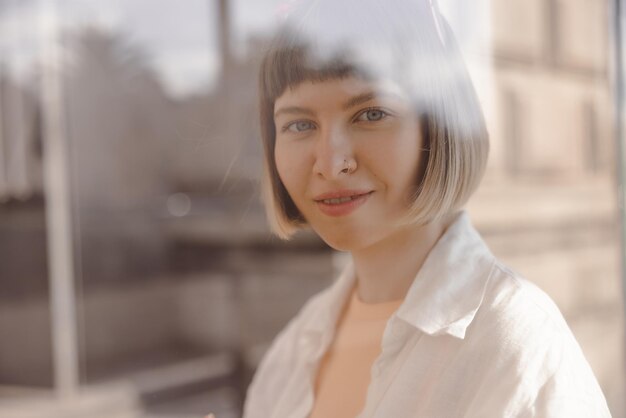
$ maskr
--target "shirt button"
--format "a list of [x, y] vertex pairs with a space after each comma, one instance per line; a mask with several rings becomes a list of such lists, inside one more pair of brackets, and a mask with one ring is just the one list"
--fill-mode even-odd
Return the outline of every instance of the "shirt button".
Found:
[[316, 343], [316, 338], [315, 340], [314, 336], [308, 335], [301, 335], [298, 341], [299, 349], [308, 354], [312, 352], [315, 347]]
[[299, 342], [300, 348], [304, 348], [309, 346], [310, 344], [310, 337], [306, 336], [307, 335], [302, 335], [301, 337], [300, 335]]

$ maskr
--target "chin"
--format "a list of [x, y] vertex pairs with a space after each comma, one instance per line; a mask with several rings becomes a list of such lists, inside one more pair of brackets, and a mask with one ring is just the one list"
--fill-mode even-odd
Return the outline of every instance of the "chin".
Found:
[[334, 241], [332, 240], [324, 239], [324, 240], [328, 246], [329, 246], [335, 250], [343, 252], [349, 252], [353, 250], [354, 246], [349, 243], [345, 242]]
[[342, 251], [347, 252], [356, 250], [366, 245], [365, 239], [358, 234], [353, 232], [348, 232], [342, 233], [339, 231], [335, 231], [326, 234], [316, 231], [317, 233], [324, 242], [332, 248], [338, 251]]

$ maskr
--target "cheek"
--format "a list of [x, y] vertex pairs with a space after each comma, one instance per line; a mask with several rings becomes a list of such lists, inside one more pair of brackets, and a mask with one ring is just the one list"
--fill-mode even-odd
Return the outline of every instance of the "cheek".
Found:
[[395, 158], [404, 166], [412, 167], [418, 165], [421, 157], [422, 139], [422, 135], [416, 122], [411, 123], [407, 123], [399, 133], [396, 139], [396, 145], [393, 150]]
[[277, 143], [274, 152], [274, 159], [277, 171], [281, 180], [285, 185], [285, 179], [289, 177], [285, 174], [289, 171], [288, 159], [284, 151], [283, 147], [280, 147]]
[[276, 167], [281, 180], [290, 195], [293, 195], [293, 192], [301, 180], [302, 174], [302, 165], [299, 160], [297, 155], [290, 151], [288, 146], [276, 144], [274, 155]]
[[388, 137], [384, 143], [377, 143], [373, 148], [369, 150], [368, 155], [374, 156], [370, 163], [377, 176], [386, 186], [392, 195], [398, 195], [403, 194], [413, 185], [418, 183], [422, 156], [421, 145], [421, 136], [412, 129], [395, 136]]
[[367, 153], [378, 167], [383, 171], [393, 175], [403, 172], [415, 169], [419, 164], [421, 153], [419, 141], [414, 138], [401, 138], [395, 137], [388, 140], [383, 143], [378, 143], [368, 149]]

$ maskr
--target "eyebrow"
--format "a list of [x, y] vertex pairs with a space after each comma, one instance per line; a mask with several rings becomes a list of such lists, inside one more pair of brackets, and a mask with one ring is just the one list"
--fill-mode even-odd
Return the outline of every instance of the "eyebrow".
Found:
[[[367, 102], [377, 98], [385, 97], [389, 97], [397, 99], [401, 97], [395, 93], [387, 92], [382, 92], [368, 91], [352, 97], [345, 102], [342, 106], [343, 110], [347, 110], [351, 108]], [[289, 106], [287, 107], [279, 108], [274, 114], [274, 118], [276, 118], [282, 114], [301, 114], [312, 115], [315, 113], [310, 109], [298, 106]]]

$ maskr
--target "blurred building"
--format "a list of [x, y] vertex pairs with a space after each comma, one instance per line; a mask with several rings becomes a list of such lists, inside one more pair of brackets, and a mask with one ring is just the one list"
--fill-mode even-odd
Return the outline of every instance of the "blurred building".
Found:
[[606, 178], [614, 172], [612, 119], [612, 93], [609, 81], [608, 3], [604, 1], [517, 0], [509, 1], [494, 0], [492, 4], [493, 56], [496, 90], [495, 119], [490, 128], [493, 146], [490, 175], [501, 177], [534, 176], [546, 181], [560, 179], [576, 183], [585, 178], [602, 175]]

